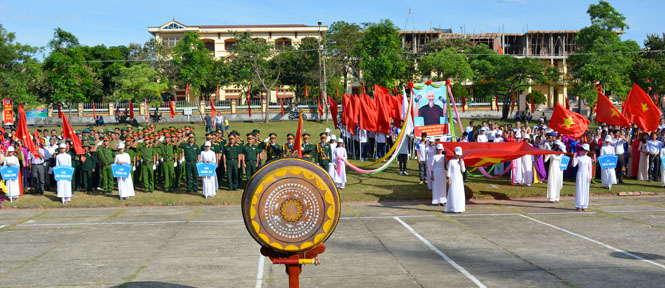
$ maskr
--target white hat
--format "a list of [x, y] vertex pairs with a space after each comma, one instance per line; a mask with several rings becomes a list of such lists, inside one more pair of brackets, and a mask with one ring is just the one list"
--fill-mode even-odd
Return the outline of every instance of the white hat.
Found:
[[428, 142], [436, 142], [436, 141], [434, 137], [428, 137]]
[[205, 147], [211, 147], [211, 142], [209, 141], [205, 141], [204, 146]]
[[67, 147], [65, 143], [61, 143], [59, 146], [60, 149], [66, 149]]
[[338, 139], [337, 140], [338, 143], [343, 143], [343, 138], [340, 138]]
[[444, 148], [442, 144], [440, 143], [436, 145], [436, 149], [441, 150], [445, 149]]
[[530, 135], [527, 133], [525, 133], [524, 136], [525, 139], [530, 138]]
[[328, 128], [325, 128], [324, 132], [326, 133], [330, 133], [332, 131]]
[[521, 132], [517, 131], [519, 132], [515, 133], [515, 138], [522, 138]]
[[125, 147], [124, 143], [120, 143], [120, 145], [119, 143], [117, 149], [124, 149]]
[[12, 146], [11, 146], [6, 150], [9, 152], [14, 152], [15, 150], [16, 149]]
[[335, 134], [332, 134], [330, 137], [331, 140], [336, 140], [337, 139]]
[[581, 146], [582, 149], [586, 151], [590, 151], [590, 149], [589, 144], [585, 143]]
[[456, 147], [454, 151], [455, 155], [461, 156], [462, 154], [462, 148], [458, 146], [459, 147]]
[[609, 142], [613, 139], [612, 138], [610, 135], [607, 135], [604, 140], [604, 141]]
[[496, 133], [496, 135], [502, 135], [503, 134], [502, 130], [498, 130]]

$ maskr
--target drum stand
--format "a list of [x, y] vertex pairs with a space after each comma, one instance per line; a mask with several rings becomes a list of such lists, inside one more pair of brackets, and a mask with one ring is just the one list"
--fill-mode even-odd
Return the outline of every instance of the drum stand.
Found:
[[261, 247], [261, 254], [264, 256], [269, 257], [273, 264], [284, 264], [286, 272], [289, 276], [289, 288], [299, 288], [299, 276], [302, 270], [302, 264], [310, 264], [319, 265], [321, 262], [317, 256], [325, 252], [325, 244], [320, 244], [315, 247], [305, 252], [297, 254], [286, 254], [280, 253], [265, 247]]

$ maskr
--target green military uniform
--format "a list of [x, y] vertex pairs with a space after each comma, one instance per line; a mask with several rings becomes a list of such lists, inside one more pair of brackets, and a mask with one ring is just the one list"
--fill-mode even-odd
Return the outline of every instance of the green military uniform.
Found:
[[[185, 173], [186, 175], [185, 180], [187, 184], [187, 191], [198, 192], [198, 174], [196, 164], [201, 151], [199, 146], [195, 143], [191, 145], [188, 143], [181, 143], [179, 148], [182, 148], [184, 152], [185, 164]], [[193, 133], [189, 135], [194, 135]]]
[[[223, 152], [223, 148], [226, 143], [226, 141], [222, 138], [212, 143], [212, 147], [211, 150], [212, 150], [218, 155], [216, 156], [221, 156], [222, 152]], [[223, 182], [225, 172], [223, 164], [217, 166], [216, 173], [218, 182], [218, 186], [222, 186], [222, 180]]]
[[[264, 143], [264, 150], [266, 153], [266, 163], [271, 160], [276, 158], [280, 158], [282, 154], [281, 147], [281, 146], [277, 144], [273, 144], [269, 142], [265, 143], [266, 142], [261, 142]], [[270, 138], [275, 138], [278, 136], [274, 133], [270, 133]]]
[[[331, 160], [332, 156], [332, 151], [329, 143], [325, 142], [323, 143], [318, 143], [316, 146], [318, 164], [326, 171], [328, 171], [328, 166]], [[326, 136], [323, 132], [321, 135], [322, 137]]]
[[145, 190], [145, 192], [152, 192], [154, 189], [154, 183], [155, 183], [153, 166], [155, 165], [154, 158], [156, 154], [154, 148], [150, 147], [145, 147], [145, 146], [138, 149], [138, 155], [141, 162], [141, 176]]
[[[140, 171], [140, 169], [136, 169], [136, 171], [133, 171], [134, 165], [134, 160], [138, 154], [138, 149], [135, 147], [127, 147], [126, 145], [125, 149], [125, 153], [129, 154], [130, 158], [130, 164], [128, 165], [132, 166], [132, 172], [130, 172], [133, 181], [136, 181], [136, 179], [139, 179]], [[136, 184], [136, 182], [133, 183]]]
[[[86, 192], [92, 192], [93, 188], [93, 171], [97, 166], [97, 156], [95, 152], [89, 152], [84, 153], [85, 161], [82, 161], [80, 166], [81, 174], [81, 179], [82, 185]], [[87, 142], [84, 146], [90, 146]]]
[[166, 144], [161, 146], [160, 156], [164, 159], [162, 164], [164, 171], [164, 186], [165, 192], [169, 192], [173, 191], [175, 184], [175, 169], [174, 164], [176, 160], [175, 157], [176, 153], [176, 149], [175, 145], [171, 144]]
[[258, 170], [257, 165], [258, 157], [261, 152], [257, 144], [250, 145], [249, 143], [245, 145], [244, 144], [242, 153], [244, 156], [246, 166], [245, 168], [247, 180], [248, 182], [254, 174]]
[[72, 167], [75, 169], [70, 182], [72, 191], [72, 195], [80, 185], [80, 181], [82, 176], [81, 173], [80, 169], [81, 163], [81, 155], [77, 155], [74, 148], [72, 147], [68, 153], [71, 157], [72, 163]]
[[[185, 168], [186, 166], [184, 162], [183, 163], [179, 163], [175, 170], [176, 175], [176, 179], [173, 188], [175, 189], [174, 190], [178, 188], [180, 183], [181, 183], [183, 178], [186, 173], [185, 172]], [[176, 161], [180, 161], [182, 159], [183, 155], [184, 149], [179, 146], [176, 146], [176, 155], [179, 155], [180, 158], [176, 159]], [[181, 145], [185, 142], [181, 143], [179, 144]]]
[[[307, 144], [303, 144], [302, 153], [302, 159], [309, 161], [314, 162], [317, 157], [316, 152], [316, 147], [314, 144], [308, 143]], [[309, 133], [305, 133], [304, 132], [303, 137], [309, 137]]]
[[101, 167], [101, 182], [100, 184], [104, 190], [107, 193], [112, 191], [114, 186], [113, 172], [111, 166], [114, 160], [114, 153], [110, 148], [101, 147], [97, 149], [97, 154]]
[[228, 143], [224, 148], [224, 152], [223, 152], [226, 157], [225, 161], [226, 165], [228, 184], [229, 190], [233, 190], [238, 189], [239, 182], [240, 180], [239, 176], [238, 159], [239, 155], [243, 153], [243, 148], [238, 143], [234, 144]]

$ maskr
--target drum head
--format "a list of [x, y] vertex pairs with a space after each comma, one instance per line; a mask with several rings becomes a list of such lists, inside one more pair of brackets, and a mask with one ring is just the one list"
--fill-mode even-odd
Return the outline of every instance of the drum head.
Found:
[[247, 229], [254, 239], [261, 245], [282, 253], [298, 253], [306, 251], [327, 240], [334, 230], [339, 220], [340, 214], [339, 194], [330, 176], [319, 165], [297, 158], [284, 158], [269, 162], [252, 177], [244, 191], [242, 202], [242, 211], [245, 224]]

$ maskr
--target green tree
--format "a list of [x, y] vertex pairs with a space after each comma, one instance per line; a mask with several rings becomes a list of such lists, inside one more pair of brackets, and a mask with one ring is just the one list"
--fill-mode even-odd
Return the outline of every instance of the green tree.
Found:
[[147, 64], [143, 63], [129, 67], [122, 67], [118, 75], [113, 80], [117, 88], [115, 92], [112, 96], [112, 100], [119, 102], [126, 101], [133, 101], [140, 102], [147, 101], [152, 104], [159, 104], [161, 101], [161, 93], [169, 87], [169, 83], [163, 82], [158, 72]]
[[304, 97], [304, 89], [307, 83], [311, 98], [314, 93], [313, 89], [319, 81], [320, 69], [318, 58], [318, 42], [306, 40], [297, 47], [290, 47], [280, 53], [271, 60], [278, 66], [281, 72], [281, 76], [279, 82], [282, 85], [288, 85], [294, 88], [296, 96], [296, 102]]
[[135, 63], [139, 63], [143, 62], [147, 63], [160, 74], [162, 78], [171, 85], [168, 89], [169, 91], [173, 89], [172, 85], [177, 81], [180, 74], [179, 66], [174, 63], [175, 62], [170, 60], [173, 54], [173, 49], [163, 42], [153, 38], [142, 45], [140, 44], [133, 43], [128, 46], [129, 53], [128, 54], [128, 59]]
[[361, 61], [360, 66], [367, 84], [375, 84], [392, 89], [396, 81], [400, 79], [406, 71], [407, 65], [403, 57], [403, 50], [401, 47], [401, 41], [398, 32], [399, 29], [389, 20], [382, 20], [378, 23], [369, 24], [365, 30], [362, 39], [358, 44], [357, 53]]
[[625, 17], [603, 0], [596, 4], [591, 4], [587, 12], [589, 14], [592, 25], [581, 29], [576, 37], [577, 51], [569, 57], [571, 75], [575, 80], [574, 87], [570, 93], [578, 96], [592, 106], [596, 102], [597, 94], [594, 89], [596, 84], [601, 84], [605, 90], [622, 98], [626, 96], [632, 84], [629, 76], [635, 63], [639, 46], [634, 40], [622, 41], [615, 30], [628, 29], [628, 25], [624, 24]]
[[421, 60], [418, 67], [421, 74], [429, 79], [433, 73], [435, 75], [431, 80], [440, 81], [448, 78], [452, 78], [459, 81], [473, 78], [473, 72], [466, 58], [466, 55], [459, 53], [453, 48], [446, 48], [426, 55]]
[[38, 89], [42, 75], [40, 63], [35, 58], [36, 53], [41, 49], [31, 46], [22, 44], [15, 42], [15, 34], [12, 32], [7, 32], [0, 23], [0, 94], [4, 98], [9, 98], [14, 99], [14, 102], [26, 105], [38, 103]]
[[541, 60], [532, 58], [519, 58], [506, 55], [500, 55], [483, 43], [468, 51], [469, 53], [470, 64], [475, 74], [473, 87], [475, 93], [483, 94], [491, 96], [498, 95], [503, 95], [502, 120], [507, 119], [511, 106], [511, 95], [515, 92], [519, 93], [525, 90], [532, 85], [537, 85], [541, 84], [550, 85], [559, 78], [559, 74], [557, 70]]
[[98, 81], [100, 81], [102, 85], [101, 93], [96, 95], [89, 95], [91, 99], [100, 102], [104, 101], [103, 96], [110, 96], [114, 94], [115, 90], [115, 84], [114, 79], [120, 72], [123, 67], [127, 67], [132, 63], [125, 61], [128, 59], [129, 49], [125, 46], [117, 46], [107, 47], [104, 45], [97, 45], [95, 46], [81, 46], [82, 52], [87, 64], [94, 73]]
[[458, 52], [462, 52], [468, 49], [472, 49], [475, 47], [475, 43], [465, 38], [457, 38], [453, 39], [437, 39], [433, 41], [428, 42], [425, 46], [424, 51], [427, 54], [447, 49], [451, 48]]
[[214, 61], [212, 52], [207, 49], [204, 42], [199, 39], [198, 33], [194, 32], [185, 32], [184, 36], [173, 49], [173, 61], [175, 65], [179, 66], [179, 76], [177, 81], [178, 87], [184, 87], [189, 84], [189, 91], [202, 95], [211, 92], [210, 85], [207, 81], [207, 75], [213, 72]]
[[654, 34], [652, 35], [648, 35], [644, 43], [645, 49], [636, 62], [631, 75], [632, 80], [652, 95], [662, 95], [665, 90], [665, 53], [661, 52], [665, 50], [665, 32], [661, 35]]
[[535, 90], [526, 95], [529, 100], [532, 98], [533, 98], [534, 104], [543, 104], [546, 102], [546, 98], [544, 94], [541, 91]]
[[342, 75], [343, 91], [347, 91], [347, 78], [355, 71], [359, 71], [359, 60], [357, 56], [357, 49], [363, 37], [360, 26], [354, 23], [349, 23], [342, 21], [338, 21], [331, 24], [326, 35], [325, 45], [330, 67], [329, 71], [337, 70], [338, 74]]

